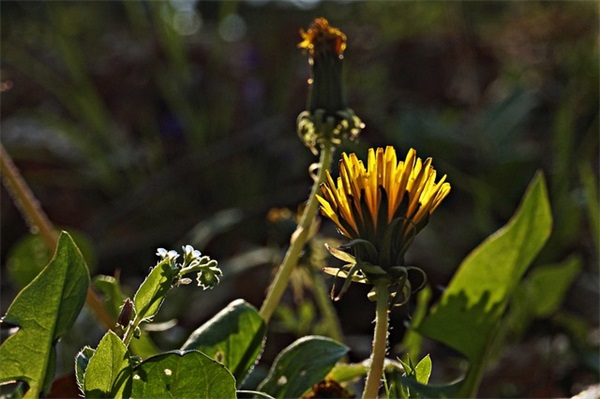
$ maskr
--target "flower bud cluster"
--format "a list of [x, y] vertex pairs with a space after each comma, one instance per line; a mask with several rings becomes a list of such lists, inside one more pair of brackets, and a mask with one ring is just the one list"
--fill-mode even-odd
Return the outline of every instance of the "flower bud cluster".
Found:
[[161, 261], [167, 261], [173, 270], [177, 271], [174, 281], [178, 284], [188, 284], [192, 281], [184, 276], [190, 273], [197, 273], [197, 284], [204, 289], [212, 289], [219, 283], [222, 276], [222, 271], [218, 266], [218, 262], [207, 256], [203, 256], [199, 250], [195, 250], [191, 245], [186, 245], [182, 247], [183, 251], [183, 263], [176, 263], [180, 255], [174, 250], [167, 250], [163, 248], [157, 248], [157, 254], [161, 259]]

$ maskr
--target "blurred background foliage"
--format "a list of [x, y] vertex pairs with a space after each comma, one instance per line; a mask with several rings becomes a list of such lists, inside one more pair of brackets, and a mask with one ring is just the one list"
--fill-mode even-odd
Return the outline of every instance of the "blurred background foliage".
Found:
[[[393, 144], [401, 153], [414, 146], [420, 156], [433, 156], [437, 171], [448, 174], [453, 191], [409, 252], [408, 261], [427, 270], [435, 299], [465, 255], [509, 219], [534, 172], [542, 168], [548, 181], [554, 218], [554, 234], [520, 289], [500, 334], [505, 345], [485, 379], [479, 395], [497, 397], [551, 397], [572, 395], [598, 379], [599, 310], [598, 127], [599, 92], [598, 7], [596, 2], [474, 2], [266, 1], [103, 1], [1, 2], [1, 138], [54, 224], [78, 231], [92, 243], [85, 253], [96, 274], [118, 275], [126, 291], [137, 285], [154, 261], [156, 247], [175, 248], [188, 242], [221, 262], [225, 276], [224, 284], [210, 293], [182, 286], [165, 305], [163, 323], [152, 333], [159, 346], [177, 344], [233, 298], [241, 297], [258, 306], [294, 226], [294, 214], [310, 190], [307, 167], [316, 160], [295, 136], [295, 117], [305, 107], [309, 71], [305, 56], [297, 48], [299, 30], [321, 15], [348, 34], [345, 74], [349, 104], [367, 125], [358, 142], [345, 144], [342, 149], [365, 155], [367, 147]], [[322, 298], [333, 282], [315, 277], [314, 268], [331, 261], [317, 248], [307, 248], [303, 265], [274, 323], [264, 357], [266, 363], [296, 336], [313, 332], [339, 334], [340, 327], [356, 361], [368, 357], [372, 310], [363, 287], [353, 288], [336, 306], [340, 324], [332, 323]], [[23, 255], [28, 229], [3, 187], [1, 213], [2, 314], [23, 283], [24, 268], [45, 264], [43, 250]], [[451, 354], [429, 342], [423, 350], [432, 353], [434, 381], [450, 378], [458, 367]], [[400, 311], [392, 316], [391, 355], [401, 356], [406, 313]], [[88, 326], [70, 339], [77, 350], [98, 329], [89, 319]], [[321, 236], [336, 237], [333, 225], [322, 223]]]

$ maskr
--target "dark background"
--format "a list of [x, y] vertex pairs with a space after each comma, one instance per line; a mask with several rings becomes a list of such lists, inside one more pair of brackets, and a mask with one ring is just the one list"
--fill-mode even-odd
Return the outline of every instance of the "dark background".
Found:
[[[177, 318], [177, 327], [154, 336], [165, 350], [180, 344], [188, 334], [232, 299], [241, 297], [259, 307], [294, 223], [270, 223], [266, 216], [273, 207], [296, 209], [307, 197], [311, 182], [306, 169], [316, 160], [295, 135], [295, 117], [305, 108], [309, 70], [305, 55], [297, 49], [299, 30], [321, 15], [348, 35], [345, 76], [349, 104], [367, 125], [357, 142], [345, 144], [339, 151], [356, 151], [363, 157], [368, 147], [394, 145], [401, 155], [414, 146], [421, 157], [432, 156], [438, 173], [447, 174], [453, 190], [414, 244], [406, 260], [427, 270], [436, 297], [468, 251], [509, 220], [535, 170], [545, 171], [554, 217], [554, 233], [534, 266], [560, 262], [573, 255], [582, 260], [582, 269], [555, 315], [543, 320], [532, 320], [494, 360], [480, 390], [481, 397], [567, 397], [598, 380], [598, 17], [597, 2], [485, 2], [281, 1], [221, 1], [1, 2], [1, 140], [55, 225], [82, 233], [91, 243], [89, 262], [95, 274], [119, 274], [124, 286], [133, 291], [155, 260], [156, 247], [176, 248], [187, 242], [221, 262], [226, 281], [210, 293], [190, 286], [175, 290], [165, 304], [161, 319]], [[356, 361], [368, 356], [373, 310], [363, 287], [355, 287], [335, 306]], [[15, 245], [29, 231], [5, 188], [1, 190], [2, 313], [20, 287], [6, 264]], [[312, 314], [304, 314], [305, 327], [274, 322], [264, 359], [266, 363], [298, 334], [311, 332]], [[453, 361], [443, 348], [431, 347], [435, 378], [442, 382]], [[401, 311], [393, 318], [392, 346], [401, 341], [405, 316]], [[291, 311], [311, 302], [309, 286], [300, 298], [284, 298]], [[323, 220], [321, 232], [325, 236], [336, 236], [331, 224]], [[74, 345], [90, 342], [93, 333], [73, 338]]]

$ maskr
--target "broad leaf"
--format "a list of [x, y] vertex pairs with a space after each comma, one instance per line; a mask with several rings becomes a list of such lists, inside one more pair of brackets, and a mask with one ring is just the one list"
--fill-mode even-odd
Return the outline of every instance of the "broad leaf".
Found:
[[296, 341], [281, 352], [277, 357], [267, 377], [257, 389], [276, 398], [298, 398], [315, 384], [323, 380], [336, 363], [348, 352], [349, 348], [342, 344], [329, 338], [314, 336], [307, 336]]
[[263, 346], [266, 328], [265, 322], [253, 306], [239, 298], [230, 304], [211, 319], [192, 333], [181, 349], [186, 350], [196, 349], [225, 365], [229, 369], [240, 385], [251, 368], [255, 364]]
[[582, 264], [581, 260], [577, 257], [571, 257], [561, 263], [536, 267], [528, 276], [524, 286], [526, 291], [527, 303], [535, 317], [547, 317], [557, 310], [564, 298], [568, 289], [581, 270]]
[[159, 310], [162, 303], [172, 284], [173, 279], [177, 273], [171, 267], [167, 260], [163, 260], [154, 267], [140, 286], [134, 297], [133, 301], [138, 318], [143, 321], [151, 320]]
[[89, 283], [89, 276], [87, 268], [80, 252], [69, 235], [63, 232], [59, 238], [55, 256], [45, 269], [27, 286], [20, 292], [11, 305], [2, 321], [4, 324], [18, 326], [19, 330], [0, 346], [0, 381], [21, 380], [29, 385], [29, 390], [24, 397], [38, 397], [47, 390], [53, 378], [55, 367], [55, 345], [58, 339], [70, 329], [84, 304]]
[[131, 366], [130, 357], [126, 347], [119, 337], [112, 331], [108, 331], [103, 337], [91, 358], [85, 370], [84, 379], [84, 392], [86, 398], [121, 398], [129, 396], [131, 377]]
[[235, 380], [231, 373], [222, 365], [198, 351], [174, 351], [158, 355], [146, 360], [134, 369], [132, 392], [132, 397], [139, 398], [236, 398]]
[[470, 363], [469, 370], [457, 396], [474, 396], [485, 365], [487, 354], [495, 335], [495, 331], [513, 292], [521, 280], [523, 275], [550, 235], [552, 221], [545, 183], [542, 174], [537, 174], [530, 185], [519, 208], [508, 224], [489, 237], [464, 260], [438, 303], [432, 308], [431, 312], [417, 328], [421, 334], [445, 344], [466, 356]]

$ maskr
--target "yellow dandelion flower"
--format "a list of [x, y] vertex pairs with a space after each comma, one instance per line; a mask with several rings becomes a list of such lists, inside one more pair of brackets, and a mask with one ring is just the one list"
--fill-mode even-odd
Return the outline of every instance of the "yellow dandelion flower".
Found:
[[431, 215], [450, 191], [450, 185], [446, 180], [446, 174], [436, 182], [437, 176], [430, 157], [424, 161], [417, 157], [415, 149], [410, 149], [404, 161], [397, 161], [396, 153], [393, 147], [389, 146], [385, 148], [370, 149], [368, 153], [367, 166], [353, 154], [341, 154], [339, 177], [335, 181], [328, 172], [326, 182], [321, 185], [321, 194], [318, 198], [322, 214], [334, 222], [342, 234], [351, 240], [350, 245], [357, 260], [368, 262], [385, 270], [395, 266], [402, 266], [404, 255], [412, 239], [427, 223]]

